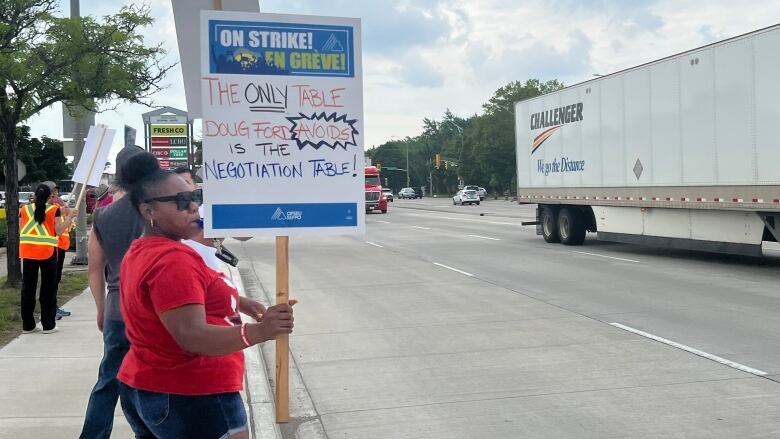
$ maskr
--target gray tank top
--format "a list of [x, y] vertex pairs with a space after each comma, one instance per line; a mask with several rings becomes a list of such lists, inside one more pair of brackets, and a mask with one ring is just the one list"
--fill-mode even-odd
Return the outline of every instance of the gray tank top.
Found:
[[96, 209], [93, 214], [93, 230], [98, 239], [105, 258], [105, 275], [108, 293], [106, 297], [105, 308], [105, 318], [109, 320], [122, 320], [119, 295], [120, 279], [120, 270], [122, 259], [133, 241], [143, 233], [143, 221], [131, 202], [128, 194], [107, 206]]

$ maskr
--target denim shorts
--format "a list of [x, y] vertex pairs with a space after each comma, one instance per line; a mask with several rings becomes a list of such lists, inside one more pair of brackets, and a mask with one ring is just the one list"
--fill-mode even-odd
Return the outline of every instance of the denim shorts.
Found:
[[160, 439], [181, 438], [222, 439], [249, 429], [242, 399], [238, 392], [198, 396], [179, 395], [144, 391], [120, 383], [120, 395], [123, 412], [137, 438], [156, 438]]

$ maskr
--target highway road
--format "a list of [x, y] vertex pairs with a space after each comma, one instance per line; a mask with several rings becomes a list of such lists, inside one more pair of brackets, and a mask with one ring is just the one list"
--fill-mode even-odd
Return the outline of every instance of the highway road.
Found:
[[[767, 244], [764, 258], [757, 259], [600, 242], [592, 237], [579, 247], [548, 244], [520, 221], [534, 218], [533, 207], [492, 200], [477, 206], [452, 206], [448, 199], [397, 200], [386, 215], [369, 215], [366, 236], [291, 240], [291, 290], [302, 301], [296, 310], [296, 330], [290, 345], [299, 377], [294, 384], [293, 416], [298, 420], [287, 432], [302, 437], [354, 438], [681, 437], [780, 437], [780, 332], [780, 246]], [[254, 240], [241, 245], [242, 275], [253, 294], [273, 296], [273, 240]], [[273, 346], [264, 347], [265, 358], [273, 359]]]

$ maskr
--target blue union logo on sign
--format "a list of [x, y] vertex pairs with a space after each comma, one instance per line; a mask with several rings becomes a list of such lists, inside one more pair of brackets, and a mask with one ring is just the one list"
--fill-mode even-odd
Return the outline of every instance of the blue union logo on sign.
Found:
[[277, 208], [273, 215], [272, 214], [271, 220], [278, 221], [297, 220], [301, 220], [304, 214], [300, 211], [292, 211], [284, 212], [281, 208]]

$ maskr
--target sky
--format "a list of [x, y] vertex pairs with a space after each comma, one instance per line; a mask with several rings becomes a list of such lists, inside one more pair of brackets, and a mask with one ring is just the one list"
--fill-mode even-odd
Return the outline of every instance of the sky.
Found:
[[[544, 2], [511, 0], [339, 0], [323, 1], [260, 0], [261, 12], [275, 13], [357, 17], [362, 21], [365, 147], [370, 148], [395, 138], [419, 135], [424, 118], [440, 119], [447, 108], [457, 116], [468, 117], [481, 112], [481, 106], [500, 87], [513, 80], [558, 79], [569, 85], [593, 78], [594, 74], [606, 74], [780, 23], [780, 1], [756, 0], [747, 4], [730, 0], [690, 1], [676, 0], [549, 0]], [[157, 22], [142, 32], [147, 44], [161, 44], [168, 52], [165, 59], [170, 64], [179, 60], [173, 17], [170, 0], [146, 0]], [[118, 130], [110, 156], [111, 160], [123, 145], [122, 127], [129, 124], [143, 134], [141, 114], [153, 110], [145, 106], [120, 103], [116, 109], [97, 114], [96, 121]], [[34, 137], [62, 138], [61, 108], [58, 104], [27, 121]], [[154, 97], [154, 103], [186, 110], [180, 67], [174, 67], [164, 82], [168, 87]], [[81, 14], [100, 17], [117, 12], [129, 0], [81, 0]], [[61, 15], [69, 14], [69, 1], [60, 0]], [[196, 138], [201, 130], [196, 120]]]

